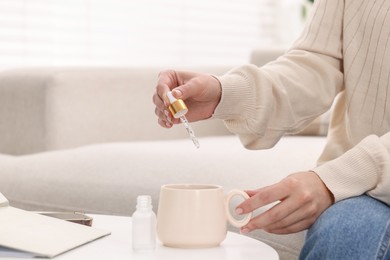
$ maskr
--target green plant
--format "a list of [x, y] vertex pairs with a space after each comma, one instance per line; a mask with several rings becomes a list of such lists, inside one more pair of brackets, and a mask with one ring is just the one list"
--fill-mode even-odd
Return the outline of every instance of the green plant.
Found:
[[310, 5], [311, 7], [314, 2], [314, 0], [305, 0], [308, 2], [302, 6], [302, 18], [304, 21], [307, 17], [309, 11]]

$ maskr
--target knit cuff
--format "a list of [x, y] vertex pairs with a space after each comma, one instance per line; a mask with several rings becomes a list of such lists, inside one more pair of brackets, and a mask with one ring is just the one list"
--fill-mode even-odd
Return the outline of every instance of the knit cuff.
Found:
[[254, 106], [255, 100], [249, 81], [244, 75], [236, 74], [228, 74], [217, 78], [221, 82], [222, 92], [221, 100], [219, 104], [215, 110], [213, 117], [221, 119], [237, 119], [244, 118], [244, 115], [250, 113]]
[[378, 164], [372, 156], [370, 146], [369, 138], [367, 138], [350, 150], [341, 156], [335, 159], [313, 169], [320, 177], [327, 187], [333, 194], [335, 198], [335, 202], [348, 198], [361, 195], [375, 188], [378, 181]]

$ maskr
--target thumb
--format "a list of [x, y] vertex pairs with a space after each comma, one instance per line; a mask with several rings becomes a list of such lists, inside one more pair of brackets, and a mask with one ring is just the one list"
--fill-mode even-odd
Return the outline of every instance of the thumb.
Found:
[[190, 83], [192, 82], [190, 81], [178, 87], [177, 87], [172, 90], [172, 95], [173, 93], [174, 97], [179, 99], [185, 100], [192, 97], [196, 96], [197, 92], [199, 92], [199, 91], [198, 87]]

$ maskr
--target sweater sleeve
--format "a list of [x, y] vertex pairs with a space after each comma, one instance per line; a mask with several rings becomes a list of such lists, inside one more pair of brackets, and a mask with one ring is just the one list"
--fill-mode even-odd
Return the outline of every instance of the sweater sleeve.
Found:
[[339, 201], [351, 197], [361, 195], [365, 193], [390, 205], [390, 131], [381, 137], [371, 135], [365, 138], [359, 143], [341, 156], [333, 160], [323, 164], [312, 170], [317, 173], [335, 197], [335, 201]]
[[315, 1], [314, 9], [307, 25], [302, 35], [288, 52], [275, 61], [260, 68], [253, 65], [246, 65], [232, 70], [219, 78], [222, 88], [222, 95], [221, 100], [212, 117], [223, 119], [231, 132], [238, 134], [243, 145], [249, 149], [256, 149], [271, 148], [285, 133], [295, 133], [301, 130], [319, 115], [328, 110], [332, 103], [334, 98], [343, 86], [342, 61], [342, 25], [343, 1], [325, 0]]

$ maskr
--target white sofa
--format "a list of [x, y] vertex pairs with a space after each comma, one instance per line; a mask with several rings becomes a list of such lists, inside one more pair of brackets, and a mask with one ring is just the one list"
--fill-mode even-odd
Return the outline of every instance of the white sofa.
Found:
[[[160, 68], [50, 68], [30, 69], [26, 68], [0, 72], [0, 190], [10, 201], [13, 206], [29, 210], [53, 210], [122, 215], [131, 215], [135, 209], [136, 195], [152, 194], [154, 208], [157, 212], [159, 186], [168, 183], [209, 183], [222, 185], [227, 191], [233, 188], [248, 189], [256, 188], [271, 184], [296, 171], [306, 170], [314, 166], [326, 139], [320, 136], [285, 136], [272, 150], [250, 151], [242, 147], [237, 137], [228, 132], [221, 121], [209, 120], [192, 124], [200, 142], [200, 149], [195, 148], [180, 124], [168, 130], [158, 126], [151, 98]], [[278, 236], [256, 231], [249, 235], [273, 245], [282, 259], [296, 259], [303, 240], [304, 232], [285, 236]], [[191, 68], [215, 74], [223, 74], [228, 68], [206, 68]], [[251, 59], [259, 65], [271, 58], [261, 60], [262, 52], [257, 52]], [[274, 56], [281, 53], [276, 51]]]

